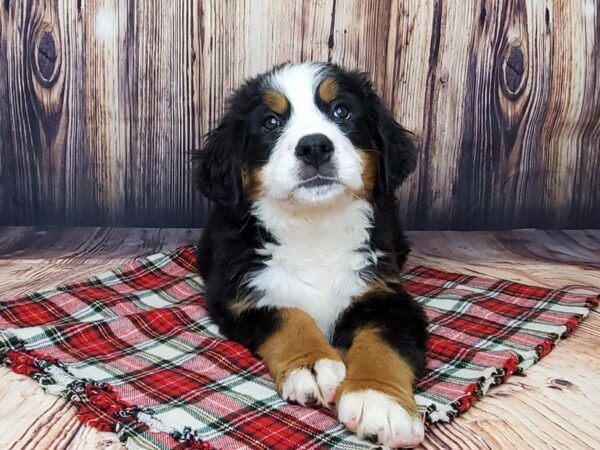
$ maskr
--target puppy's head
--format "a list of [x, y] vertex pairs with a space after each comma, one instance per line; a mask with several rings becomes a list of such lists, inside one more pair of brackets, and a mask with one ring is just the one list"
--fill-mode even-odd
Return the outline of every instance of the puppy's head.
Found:
[[285, 64], [246, 82], [232, 97], [226, 113], [218, 127], [210, 133], [203, 149], [200, 153], [197, 175], [199, 187], [208, 198], [221, 204], [238, 205], [268, 199], [272, 201], [290, 203], [298, 206], [333, 203], [345, 196], [371, 198], [376, 195], [393, 195], [400, 183], [415, 167], [416, 151], [409, 135], [383, 106], [368, 79], [362, 74], [347, 71], [335, 65], [307, 63], [303, 64]]

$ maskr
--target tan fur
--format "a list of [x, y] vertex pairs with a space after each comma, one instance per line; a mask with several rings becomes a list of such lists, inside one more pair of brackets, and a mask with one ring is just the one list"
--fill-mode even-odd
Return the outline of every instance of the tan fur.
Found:
[[274, 112], [280, 114], [284, 114], [289, 107], [288, 101], [284, 95], [279, 92], [275, 91], [269, 91], [265, 93], [264, 98], [265, 104]]
[[332, 77], [328, 77], [321, 83], [318, 89], [318, 95], [324, 102], [329, 103], [337, 97], [338, 88], [336, 80]]
[[228, 305], [228, 310], [234, 314], [239, 316], [251, 308], [255, 306], [255, 300], [249, 295], [242, 295]]
[[364, 295], [355, 300], [360, 302], [362, 298], [363, 299], [368, 299], [373, 294], [392, 294], [396, 292], [396, 285], [400, 284], [400, 279], [396, 276], [390, 276], [388, 277], [377, 277], [369, 280], [367, 285], [367, 289]]
[[251, 200], [255, 200], [259, 199], [262, 195], [262, 191], [263, 187], [262, 183], [261, 168], [252, 168], [244, 167], [242, 170], [242, 182], [244, 193], [246, 198]]
[[368, 197], [372, 194], [375, 187], [377, 176], [377, 154], [374, 150], [368, 149], [358, 149], [363, 163], [363, 167], [361, 176], [362, 178], [362, 190], [359, 194], [364, 197]]
[[355, 335], [353, 342], [344, 359], [347, 369], [346, 377], [338, 389], [336, 402], [339, 402], [340, 395], [345, 392], [353, 392], [371, 389], [387, 394], [397, 400], [407, 411], [416, 416], [418, 412], [413, 392], [414, 374], [410, 366], [397, 353], [381, 340], [376, 329], [372, 328], [364, 328]]
[[324, 358], [341, 361], [339, 354], [329, 343], [312, 318], [298, 308], [285, 308], [280, 310], [281, 322], [278, 330], [264, 343], [260, 346], [257, 352], [262, 358], [280, 389], [286, 377], [292, 370], [304, 367], [311, 367], [320, 359]]

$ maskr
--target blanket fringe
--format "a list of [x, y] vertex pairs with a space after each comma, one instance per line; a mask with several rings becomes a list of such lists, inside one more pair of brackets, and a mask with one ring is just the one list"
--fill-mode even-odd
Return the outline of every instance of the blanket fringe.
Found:
[[[136, 429], [147, 430], [151, 428], [145, 420], [140, 420], [139, 416], [150, 418], [152, 414], [151, 410], [134, 406], [122, 401], [109, 384], [74, 378], [68, 371], [66, 366], [58, 360], [50, 358], [30, 350], [26, 350], [21, 346], [17, 349], [0, 349], [0, 362], [17, 374], [26, 375], [37, 381], [50, 393], [64, 396], [76, 406], [78, 419], [83, 423], [99, 430], [116, 432], [122, 442], [126, 442], [129, 434], [127, 430]], [[201, 440], [187, 428], [182, 432], [173, 430], [170, 434], [179, 444], [174, 450], [211, 450], [210, 444]]]

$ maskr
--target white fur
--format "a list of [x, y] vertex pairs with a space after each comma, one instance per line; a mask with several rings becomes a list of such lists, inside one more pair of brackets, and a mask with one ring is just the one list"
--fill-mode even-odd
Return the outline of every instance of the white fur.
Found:
[[264, 294], [257, 306], [298, 307], [311, 316], [326, 336], [331, 337], [335, 322], [341, 312], [347, 308], [352, 298], [360, 295], [366, 290], [366, 282], [360, 277], [360, 271], [375, 262], [381, 253], [366, 250], [373, 211], [367, 200], [357, 199], [347, 194], [332, 203], [310, 207], [284, 204], [264, 198], [254, 204], [253, 212], [273, 235], [278, 244], [268, 243], [258, 251], [266, 257], [265, 267], [249, 276], [247, 284]]
[[[365, 291], [366, 283], [360, 276], [360, 270], [376, 262], [377, 252], [361, 251], [367, 247], [373, 212], [372, 207], [366, 200], [356, 197], [354, 193], [362, 187], [362, 160], [352, 143], [330, 119], [320, 111], [314, 101], [316, 91], [324, 76], [322, 64], [287, 65], [274, 73], [268, 81], [270, 87], [284, 94], [291, 105], [291, 116], [261, 173], [263, 196], [254, 204], [252, 212], [274, 236], [277, 244], [268, 243], [258, 251], [266, 257], [265, 268], [248, 276], [247, 284], [264, 294], [257, 306], [298, 307], [310, 315], [329, 338], [336, 320], [352, 299]], [[306, 135], [317, 133], [325, 134], [334, 144], [333, 162], [337, 170], [337, 184], [312, 188], [298, 187], [301, 162], [295, 155], [295, 148], [299, 139]]]
[[[323, 78], [323, 65], [306, 63], [298, 65], [288, 65], [273, 73], [269, 81], [271, 87], [285, 95], [291, 107], [291, 115], [270, 155], [269, 160], [262, 170], [262, 184], [264, 195], [273, 199], [297, 201], [303, 203], [318, 203], [330, 201], [338, 197], [348, 190], [357, 192], [362, 186], [361, 174], [363, 167], [362, 159], [350, 140], [342, 132], [317, 106], [314, 101], [316, 91]], [[298, 142], [304, 136], [318, 133], [323, 134], [330, 139], [334, 147], [332, 161], [337, 170], [337, 183], [329, 186], [314, 188], [297, 187], [300, 182], [299, 173], [302, 162], [295, 156], [295, 149]]]
[[344, 363], [328, 359], [320, 359], [314, 365], [314, 376], [308, 368], [301, 368], [293, 370], [287, 377], [282, 388], [282, 397], [287, 401], [295, 401], [305, 406], [309, 399], [315, 399], [320, 404], [327, 407], [334, 401], [336, 389], [345, 377], [346, 369]]
[[338, 407], [338, 419], [361, 438], [373, 435], [378, 435], [378, 443], [390, 448], [415, 447], [424, 439], [424, 426], [421, 418], [413, 416], [391, 397], [386, 394], [372, 390], [346, 393], [342, 394]]

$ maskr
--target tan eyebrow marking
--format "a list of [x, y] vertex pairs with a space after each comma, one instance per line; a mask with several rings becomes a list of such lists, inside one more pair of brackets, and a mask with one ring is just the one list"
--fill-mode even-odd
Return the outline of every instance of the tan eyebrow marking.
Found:
[[318, 89], [318, 95], [324, 102], [328, 103], [335, 99], [337, 95], [338, 87], [336, 80], [332, 77], [328, 77], [321, 83]]
[[284, 114], [288, 108], [289, 103], [285, 96], [279, 92], [271, 90], [265, 93], [264, 98], [265, 104], [273, 111], [279, 114]]

